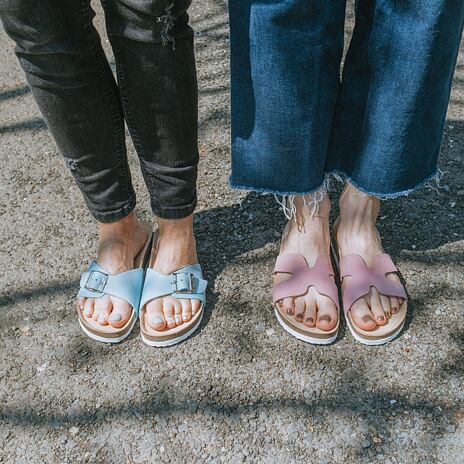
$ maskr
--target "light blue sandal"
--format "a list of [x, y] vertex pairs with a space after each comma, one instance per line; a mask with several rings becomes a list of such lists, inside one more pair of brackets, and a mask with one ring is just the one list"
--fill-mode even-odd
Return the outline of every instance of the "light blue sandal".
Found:
[[91, 318], [87, 317], [78, 306], [79, 323], [84, 333], [93, 339], [101, 342], [112, 343], [116, 343], [120, 342], [129, 336], [138, 318], [138, 312], [144, 281], [146, 267], [149, 261], [153, 237], [152, 233], [146, 244], [134, 261], [136, 268], [129, 271], [123, 272], [112, 276], [95, 261], [92, 261], [87, 271], [81, 275], [80, 284], [80, 288], [77, 297], [93, 298], [97, 299], [107, 295], [115, 296], [124, 300], [132, 306], [132, 311], [131, 316], [125, 325], [120, 328], [115, 328], [110, 325], [103, 326]]
[[[140, 309], [140, 327], [142, 340], [148, 345], [156, 347], [164, 347], [174, 345], [186, 339], [193, 334], [200, 324], [203, 316], [206, 299], [205, 290], [206, 292], [207, 282], [203, 277], [200, 263], [185, 266], [175, 271], [169, 275], [162, 274], [151, 269], [147, 269], [145, 279], [141, 300]], [[190, 321], [184, 322], [179, 326], [173, 328], [160, 331], [155, 330], [145, 323], [146, 308], [146, 304], [153, 300], [167, 295], [171, 295], [176, 298], [181, 299], [200, 300], [202, 304], [200, 308]]]

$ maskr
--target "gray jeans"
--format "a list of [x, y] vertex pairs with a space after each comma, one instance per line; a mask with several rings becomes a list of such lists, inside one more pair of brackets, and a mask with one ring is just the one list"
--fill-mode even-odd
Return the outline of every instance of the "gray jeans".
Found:
[[151, 205], [155, 214], [166, 219], [182, 218], [192, 213], [196, 205], [196, 183], [198, 158], [197, 135], [197, 89], [192, 30], [188, 24], [187, 10], [192, 0], [102, 0], [108, 34], [115, 56], [118, 80], [116, 84], [92, 20], [95, 14], [88, 0], [0, 0], [0, 16], [6, 32], [16, 43], [15, 50], [39, 108], [83, 195], [90, 211], [98, 221], [109, 222], [122, 218], [135, 208], [135, 196], [127, 160], [124, 127], [126, 121], [140, 160], [142, 172], [151, 197]]

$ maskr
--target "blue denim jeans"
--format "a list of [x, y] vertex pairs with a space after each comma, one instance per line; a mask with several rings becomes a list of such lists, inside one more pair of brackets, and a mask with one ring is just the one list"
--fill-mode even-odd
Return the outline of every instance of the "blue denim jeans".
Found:
[[231, 0], [230, 5], [232, 95], [232, 186], [285, 195], [313, 193], [321, 187], [327, 174], [333, 172], [342, 174], [361, 190], [385, 199], [408, 193], [437, 175], [437, 161], [464, 19], [464, 0], [357, 0], [356, 5], [356, 23], [341, 77], [340, 68], [343, 53], [346, 0]]

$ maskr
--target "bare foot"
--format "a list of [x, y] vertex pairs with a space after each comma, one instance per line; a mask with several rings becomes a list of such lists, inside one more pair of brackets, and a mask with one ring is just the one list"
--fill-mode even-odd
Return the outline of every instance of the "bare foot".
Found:
[[[340, 198], [340, 215], [334, 227], [341, 256], [357, 254], [363, 258], [367, 265], [371, 266], [375, 256], [384, 253], [379, 234], [376, 228], [376, 222], [380, 207], [380, 200], [359, 191], [348, 182]], [[373, 330], [378, 326], [386, 324], [393, 313], [397, 312], [404, 300], [396, 297], [390, 297], [380, 294], [375, 288], [371, 288], [370, 293], [356, 301], [351, 308], [351, 313], [354, 321], [358, 327], [364, 330]], [[386, 275], [389, 279], [399, 282], [399, 277], [394, 273]], [[342, 287], [350, 282], [351, 277], [344, 277]]]
[[[151, 227], [137, 220], [134, 213], [130, 213], [129, 215], [120, 220], [110, 223], [98, 223], [99, 231], [99, 242], [97, 258], [97, 263], [111, 275], [119, 274], [134, 268], [134, 259], [144, 247], [151, 231]], [[98, 299], [81, 297], [77, 298], [77, 305], [83, 311], [85, 316], [92, 319], [102, 326], [110, 325], [115, 328], [123, 327], [131, 317], [132, 308], [129, 303], [115, 296], [105, 295]]]
[[[193, 214], [183, 219], [173, 220], [157, 219], [160, 234], [155, 257], [150, 263], [150, 267], [160, 273], [168, 275], [174, 271], [184, 266], [198, 263], [195, 239], [193, 229]], [[158, 331], [168, 328], [173, 328], [189, 321], [199, 310], [201, 306], [201, 300], [178, 299], [172, 296], [166, 296], [150, 301], [146, 306], [146, 321], [149, 326]]]
[[[296, 214], [297, 220], [288, 222], [283, 232], [280, 250], [280, 254], [291, 253], [298, 253], [304, 256], [309, 267], [314, 266], [318, 257], [322, 255], [330, 255], [329, 215], [330, 209], [330, 201], [327, 196], [319, 204], [318, 212], [314, 215], [311, 214], [311, 209], [304, 205], [303, 197], [295, 197]], [[335, 327], [338, 321], [338, 311], [336, 305], [329, 297], [320, 294], [311, 286], [304, 296], [285, 298], [278, 303], [283, 311], [289, 315], [293, 315], [296, 321], [303, 323], [309, 327], [317, 327], [322, 330], [329, 331]], [[274, 282], [278, 283], [289, 278], [288, 274], [276, 274]]]

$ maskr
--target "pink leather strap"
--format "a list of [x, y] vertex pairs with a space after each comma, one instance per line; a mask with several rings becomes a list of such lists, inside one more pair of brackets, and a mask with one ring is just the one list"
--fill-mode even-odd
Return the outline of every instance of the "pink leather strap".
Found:
[[284, 298], [301, 296], [307, 293], [309, 287], [313, 286], [317, 292], [332, 299], [339, 309], [338, 289], [333, 279], [334, 273], [329, 257], [325, 255], [319, 256], [314, 266], [309, 268], [305, 258], [299, 254], [285, 254], [278, 257], [275, 266], [274, 273], [288, 273], [293, 275], [290, 278], [275, 285], [272, 294], [274, 304]]
[[361, 256], [353, 254], [342, 257], [340, 261], [340, 275], [341, 279], [350, 275], [352, 279], [349, 284], [344, 286], [343, 295], [343, 303], [345, 314], [349, 311], [354, 302], [370, 292], [371, 287], [375, 287], [380, 293], [386, 296], [392, 296], [407, 299], [407, 294], [402, 284], [391, 280], [386, 277], [387, 273], [399, 272], [389, 255], [384, 253], [379, 255], [374, 258], [372, 265], [369, 268]]

